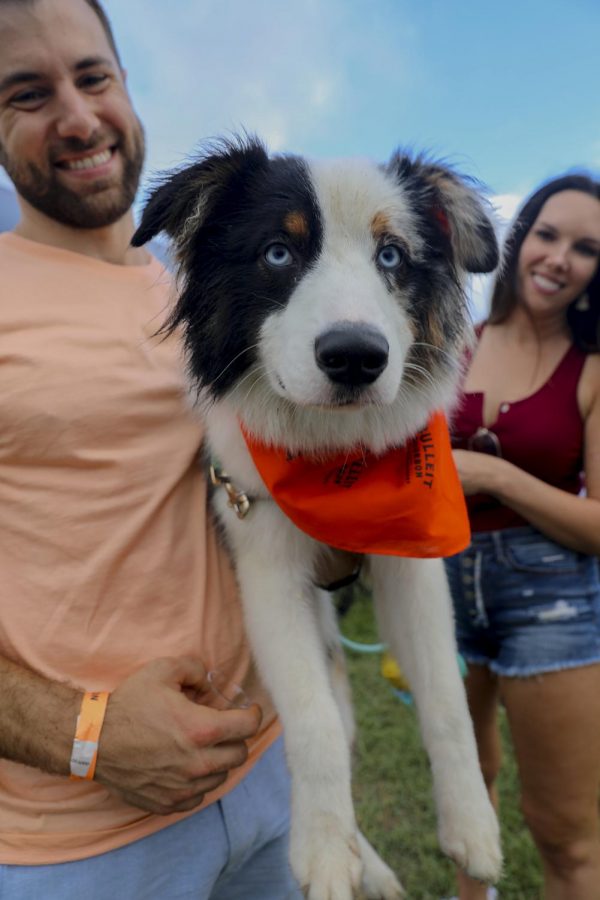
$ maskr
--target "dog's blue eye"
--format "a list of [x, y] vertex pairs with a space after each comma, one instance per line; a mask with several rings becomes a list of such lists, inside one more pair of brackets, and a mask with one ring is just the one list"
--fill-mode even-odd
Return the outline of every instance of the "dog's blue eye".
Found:
[[269, 265], [279, 268], [286, 267], [293, 263], [293, 257], [289, 249], [282, 243], [273, 243], [267, 247], [264, 254], [264, 258]]
[[398, 267], [403, 262], [403, 252], [396, 244], [388, 244], [380, 249], [377, 255], [377, 262], [382, 268], [390, 270]]

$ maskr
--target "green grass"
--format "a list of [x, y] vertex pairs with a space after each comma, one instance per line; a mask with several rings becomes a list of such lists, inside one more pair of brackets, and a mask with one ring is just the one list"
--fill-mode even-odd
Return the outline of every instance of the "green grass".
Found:
[[[348, 650], [347, 656], [354, 695], [358, 728], [358, 735], [354, 764], [354, 790], [359, 826], [377, 850], [400, 877], [410, 900], [436, 900], [456, 893], [452, 864], [442, 855], [437, 843], [430, 770], [421, 742], [414, 709], [402, 703], [379, 671], [381, 661], [379, 654], [359, 654]], [[499, 786], [503, 848], [505, 860], [504, 874], [498, 887], [501, 900], [536, 900], [540, 895], [541, 878], [537, 856], [519, 810], [516, 770], [505, 721], [501, 721], [504, 746], [504, 763]], [[342, 630], [346, 636], [356, 641], [377, 642], [370, 602], [366, 596], [360, 596], [342, 620]]]

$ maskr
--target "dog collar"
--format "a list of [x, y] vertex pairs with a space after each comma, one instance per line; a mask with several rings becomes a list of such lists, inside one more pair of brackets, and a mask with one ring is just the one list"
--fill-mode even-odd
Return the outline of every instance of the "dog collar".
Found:
[[253, 497], [246, 492], [237, 488], [230, 477], [220, 466], [218, 462], [215, 460], [210, 463], [209, 470], [209, 476], [212, 485], [216, 487], [223, 487], [227, 494], [228, 499], [227, 501], [228, 505], [236, 514], [238, 518], [243, 519], [249, 512], [252, 504], [257, 498]]
[[350, 552], [419, 557], [449, 556], [462, 550], [470, 543], [470, 531], [464, 496], [453, 459], [445, 416], [439, 412], [433, 415], [425, 428], [406, 444], [380, 455], [359, 449], [340, 453], [322, 460], [299, 454], [293, 455], [284, 449], [265, 445], [253, 437], [242, 427], [242, 432], [253, 460], [272, 498], [297, 527], [317, 540]]

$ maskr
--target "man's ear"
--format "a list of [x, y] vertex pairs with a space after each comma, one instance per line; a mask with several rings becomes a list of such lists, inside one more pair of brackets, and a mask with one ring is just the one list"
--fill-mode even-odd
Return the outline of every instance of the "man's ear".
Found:
[[191, 236], [201, 228], [211, 208], [236, 175], [247, 166], [262, 167], [268, 165], [268, 155], [263, 145], [254, 137], [245, 141], [241, 139], [221, 143], [190, 166], [168, 176], [149, 195], [139, 226], [132, 239], [133, 246], [140, 246], [162, 231], [166, 232], [173, 240], [179, 251], [184, 250]]
[[459, 267], [471, 273], [487, 273], [496, 268], [499, 258], [498, 245], [495, 232], [492, 209], [474, 185], [447, 166], [419, 157], [415, 159], [404, 153], [396, 153], [390, 161], [386, 169], [396, 177], [399, 183], [418, 198], [420, 207], [427, 209], [430, 223], [439, 236], [441, 245], [447, 247]]

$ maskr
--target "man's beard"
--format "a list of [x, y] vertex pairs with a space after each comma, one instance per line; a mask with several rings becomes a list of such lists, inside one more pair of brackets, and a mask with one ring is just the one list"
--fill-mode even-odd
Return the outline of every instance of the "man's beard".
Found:
[[[145, 156], [144, 131], [138, 119], [136, 127], [127, 146], [122, 137], [117, 143], [117, 148], [123, 159], [123, 168], [120, 183], [106, 185], [104, 179], [100, 179], [95, 186], [87, 185], [81, 185], [81, 194], [61, 183], [55, 166], [49, 163], [49, 172], [45, 173], [33, 163], [20, 163], [10, 159], [0, 144], [0, 162], [13, 182], [18, 194], [34, 208], [48, 217], [67, 226], [88, 229], [104, 228], [119, 220], [131, 207], [137, 191]], [[99, 142], [84, 142], [74, 138], [65, 142], [64, 149], [71, 153], [80, 153], [95, 149]]]

